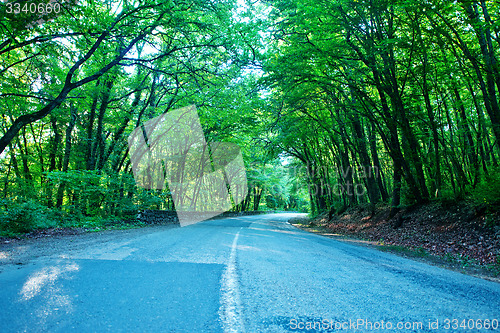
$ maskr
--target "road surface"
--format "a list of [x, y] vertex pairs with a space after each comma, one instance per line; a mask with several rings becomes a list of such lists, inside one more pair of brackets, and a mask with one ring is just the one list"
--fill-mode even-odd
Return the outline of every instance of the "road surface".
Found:
[[158, 227], [61, 237], [57, 239], [29, 240], [14, 245], [5, 243], [0, 249], [0, 332], [314, 332], [474, 332], [479, 327], [488, 327], [490, 332], [500, 332], [500, 284], [479, 279], [389, 254], [301, 231], [286, 222], [295, 214], [271, 214], [207, 221], [182, 228]]

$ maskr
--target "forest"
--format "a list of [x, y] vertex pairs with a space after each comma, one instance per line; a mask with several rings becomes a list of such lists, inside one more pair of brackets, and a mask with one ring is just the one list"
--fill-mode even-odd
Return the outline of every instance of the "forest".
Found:
[[13, 235], [41, 228], [80, 226], [94, 229], [133, 218], [143, 209], [171, 210], [175, 209], [168, 187], [161, 191], [136, 187], [126, 140], [133, 130], [153, 118], [185, 106], [196, 105], [207, 141], [236, 143], [241, 149], [248, 180], [248, 195], [232, 211], [283, 210], [309, 212], [312, 217], [328, 211], [338, 213], [362, 204], [372, 210], [381, 205], [389, 206], [393, 217], [402, 207], [447, 201], [459, 202], [485, 214], [498, 214], [500, 203], [500, 2], [485, 0], [263, 0], [257, 1], [237, 0], [117, 0], [87, 1], [59, 0], [59, 10], [48, 1], [32, 10], [35, 1], [1, 2], [0, 45], [0, 234]]

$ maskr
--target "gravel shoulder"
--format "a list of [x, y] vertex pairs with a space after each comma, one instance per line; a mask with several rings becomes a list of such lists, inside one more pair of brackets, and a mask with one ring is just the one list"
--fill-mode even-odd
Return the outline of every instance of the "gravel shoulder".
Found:
[[5, 238], [0, 241], [0, 274], [4, 269], [6, 265], [14, 265], [23, 266], [38, 258], [59, 256], [78, 251], [82, 251], [88, 248], [96, 246], [105, 247], [118, 242], [168, 229], [179, 227], [174, 225], [163, 225], [161, 226], [148, 226], [134, 229], [116, 230], [107, 230], [96, 232], [87, 232], [76, 229], [69, 229], [46, 233], [37, 234], [35, 237], [21, 238]]

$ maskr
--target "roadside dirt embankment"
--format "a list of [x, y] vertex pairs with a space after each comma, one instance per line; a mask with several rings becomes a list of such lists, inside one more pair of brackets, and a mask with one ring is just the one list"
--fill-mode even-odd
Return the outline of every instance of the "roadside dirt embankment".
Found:
[[472, 259], [483, 265], [500, 265], [500, 213], [487, 215], [461, 202], [449, 204], [441, 203], [433, 203], [405, 208], [401, 210], [394, 217], [390, 218], [390, 208], [386, 206], [377, 206], [374, 211], [362, 206], [348, 210], [340, 215], [332, 214], [331, 219], [327, 212], [308, 222], [309, 226], [326, 228], [331, 233], [373, 241], [380, 245], [386, 245], [399, 246], [416, 250], [423, 250], [431, 254], [453, 258]]

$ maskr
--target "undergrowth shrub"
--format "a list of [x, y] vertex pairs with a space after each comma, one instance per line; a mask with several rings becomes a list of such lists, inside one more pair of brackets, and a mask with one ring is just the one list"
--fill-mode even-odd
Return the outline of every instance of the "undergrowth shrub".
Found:
[[37, 229], [48, 228], [57, 226], [57, 219], [54, 218], [54, 213], [47, 207], [31, 199], [4, 200], [1, 201], [0, 218], [0, 231], [3, 234], [8, 234], [25, 233]]
[[[72, 170], [67, 172], [55, 171], [45, 173], [47, 190], [37, 191], [32, 189], [24, 194], [15, 193], [11, 196], [0, 200], [0, 236], [13, 236], [39, 229], [55, 227], [81, 227], [90, 229], [127, 227], [136, 219], [138, 211], [146, 209], [173, 209], [172, 197], [168, 189], [162, 190], [149, 190], [138, 187], [132, 175], [123, 173], [111, 173], [82, 170]], [[61, 206], [52, 208], [46, 207], [57, 203]]]
[[474, 204], [479, 206], [483, 206], [490, 212], [495, 212], [500, 210], [500, 168], [498, 168], [490, 171], [489, 175], [485, 176], [484, 178], [476, 187], [471, 193], [471, 198]]

